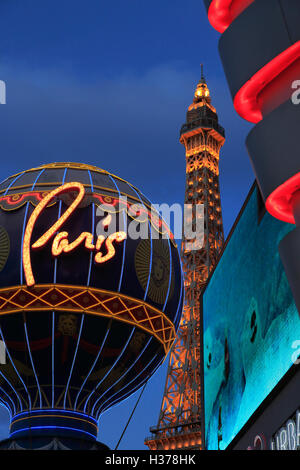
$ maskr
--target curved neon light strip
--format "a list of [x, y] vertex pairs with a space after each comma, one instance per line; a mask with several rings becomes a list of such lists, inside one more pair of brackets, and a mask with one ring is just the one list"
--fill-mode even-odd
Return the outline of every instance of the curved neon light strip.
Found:
[[112, 384], [98, 399], [99, 400], [105, 396], [109, 391], [110, 390], [119, 383], [120, 379], [121, 380], [127, 375], [137, 362], [142, 356], [144, 352], [149, 345], [151, 341], [151, 338], [150, 338], [140, 353], [130, 367], [126, 370], [124, 374], [119, 377], [119, 379]]
[[[41, 201], [42, 199], [42, 191], [33, 191], [29, 190], [28, 192], [22, 193], [14, 193], [10, 195], [4, 196], [6, 195], [0, 196], [0, 201], [6, 201], [8, 205], [17, 206], [10, 209], [6, 209], [7, 211], [11, 211], [15, 209], [16, 208], [21, 208], [26, 202], [26, 197], [27, 197], [31, 196], [36, 198], [37, 203]], [[19, 196], [17, 200], [16, 201], [15, 196]], [[35, 206], [34, 205], [33, 201], [30, 201], [33, 206]]]
[[87, 414], [85, 414], [81, 412], [70, 410], [51, 408], [44, 408], [39, 410], [35, 409], [30, 410], [30, 412], [26, 411], [21, 412], [14, 415], [13, 420], [18, 417], [25, 415], [31, 415], [34, 413], [46, 413], [48, 412], [52, 414], [53, 412], [57, 413], [68, 414], [68, 413], [73, 415], [74, 414], [84, 417], [88, 418], [96, 423], [97, 423], [97, 420], [93, 417]]
[[97, 354], [96, 358], [89, 371], [89, 372], [85, 378], [77, 395], [76, 398], [74, 406], [74, 410], [76, 409], [78, 400], [81, 392], [90, 375], [94, 369], [95, 366], [103, 349], [105, 343], [108, 335], [110, 331], [111, 323], [111, 321], [110, 321], [104, 338], [102, 342], [101, 346]]
[[18, 433], [26, 431], [38, 430], [45, 429], [43, 430], [50, 429], [56, 429], [67, 430], [82, 433], [90, 436], [94, 439], [96, 438], [95, 435], [86, 431], [74, 428], [69, 427], [57, 426], [36, 426], [34, 427], [28, 427], [18, 430], [15, 431], [10, 434], [10, 437]]
[[210, 23], [218, 32], [223, 33], [227, 29], [237, 16], [243, 12], [254, 0], [213, 0], [209, 8], [208, 13], [208, 18]]
[[[92, 227], [91, 232], [95, 237], [95, 205], [96, 204], [92, 203]], [[90, 255], [89, 268], [88, 273], [87, 286], [91, 285], [90, 284], [90, 281], [92, 265], [93, 258], [93, 254], [91, 251]], [[91, 191], [94, 192], [94, 190], [92, 178], [90, 170], [88, 170], [91, 186]]]
[[[148, 374], [146, 379], [142, 379], [137, 385], [135, 385], [133, 389], [129, 391], [127, 391], [122, 395], [112, 402], [111, 401], [112, 398], [117, 395], [121, 392], [125, 390], [131, 383], [137, 380], [139, 376], [143, 374], [146, 369], [157, 359], [158, 355], [159, 354], [156, 354], [147, 365], [146, 365], [142, 371], [120, 390], [116, 392], [103, 403], [98, 413], [97, 419], [99, 420], [100, 415], [115, 404], [122, 400], [122, 401], [127, 399], [129, 397], [144, 384], [146, 380], [149, 380], [150, 374]], [[160, 358], [158, 362], [158, 363], [155, 367], [152, 374], [150, 375], [154, 375], [157, 370], [160, 366], [162, 362]], [[108, 407], [107, 405], [104, 409], [104, 405], [108, 402]]]
[[[96, 386], [89, 395], [86, 401], [84, 408], [84, 412], [86, 412], [87, 405], [91, 397], [96, 391], [97, 389], [105, 379], [111, 372], [117, 363], [118, 363], [127, 347], [132, 337], [135, 330], [135, 326], [134, 328], [132, 328], [131, 332], [127, 341], [121, 352], [114, 363], [104, 376]], [[94, 409], [97, 402], [96, 402], [93, 407], [91, 413], [93, 416]]]
[[164, 305], [162, 311], [164, 312], [166, 307], [169, 296], [171, 284], [172, 274], [172, 254], [171, 250], [170, 239], [168, 238], [169, 255], [170, 260], [169, 269], [169, 279], [168, 288]]
[[[172, 276], [172, 260], [171, 243], [170, 243], [172, 240], [169, 235], [171, 233], [170, 229], [166, 231], [166, 232], [168, 239], [169, 246], [170, 262], [170, 273], [168, 290], [164, 306], [162, 311], [164, 312], [168, 301], [170, 291]], [[181, 283], [182, 281], [182, 269], [181, 256], [179, 256], [181, 271]], [[169, 227], [161, 215], [161, 219], [164, 225], [168, 228]], [[142, 193], [141, 192], [142, 196], [143, 196], [147, 199], [145, 195]], [[149, 200], [150, 204], [151, 202], [151, 207], [153, 206], [152, 202]], [[174, 245], [177, 250], [177, 246], [175, 242]], [[177, 311], [176, 316], [178, 312], [178, 308], [177, 306]], [[181, 298], [180, 296], [180, 300], [181, 302]], [[179, 304], [180, 306], [180, 301]]]
[[[10, 404], [10, 403], [5, 401], [4, 398], [0, 397], [0, 402], [8, 411], [10, 415], [10, 420], [13, 414], [12, 408]], [[13, 404], [13, 401], [11, 399], [8, 395], [1, 386], [0, 388], [0, 391], [5, 394], [10, 399]]]
[[295, 192], [300, 190], [300, 172], [295, 175], [289, 179], [273, 191], [269, 196], [266, 201], [266, 209], [271, 215], [279, 220], [292, 224], [295, 224], [293, 209], [291, 202], [292, 197]]
[[[40, 414], [36, 416], [34, 416], [29, 413], [27, 414], [29, 415], [21, 418], [17, 418], [15, 417], [12, 419], [11, 426], [14, 426], [16, 423], [27, 420], [46, 418], [55, 418], [64, 419], [67, 417], [56, 414], [46, 415], [48, 414], [43, 414], [43, 410], [42, 409]], [[96, 428], [97, 433], [98, 429], [97, 423], [95, 423], [81, 417], [73, 416], [68, 416], [68, 420], [70, 419], [86, 423], [90, 426]], [[44, 426], [48, 427], [47, 426], [46, 423]]]
[[[121, 288], [123, 277], [123, 275], [125, 263], [126, 245], [126, 239], [125, 237], [123, 244], [123, 250], [122, 263], [120, 277], [118, 287], [118, 291], [119, 293]], [[121, 193], [119, 188], [113, 177], [110, 175], [108, 175], [109, 177], [112, 181], [119, 195], [119, 200], [122, 199]], [[123, 210], [123, 222], [124, 228], [123, 226], [123, 230], [124, 232], [126, 227], [126, 233], [127, 231], [127, 223], [125, 213]]]
[[40, 407], [42, 407], [42, 398], [41, 391], [38, 379], [35, 368], [31, 352], [29, 340], [28, 335], [27, 326], [25, 320], [24, 322], [24, 326], [26, 341], [29, 354], [32, 367], [36, 381], [38, 389], [39, 395]]
[[[170, 264], [169, 269], [170, 269], [169, 274], [169, 281], [168, 288], [164, 305], [162, 311], [164, 312], [166, 307], [169, 295], [171, 283], [172, 275], [172, 255], [171, 248], [170, 239], [168, 231], [166, 231], [169, 249]], [[161, 216], [161, 218], [167, 228], [167, 224], [163, 219]], [[153, 206], [152, 201], [149, 200], [152, 208]], [[145, 197], [142, 193], [141, 194]]]
[[[23, 284], [23, 243], [26, 225], [27, 221], [27, 217], [29, 205], [31, 203], [27, 202], [25, 212], [23, 223], [22, 233], [21, 246], [20, 268], [20, 284]], [[41, 175], [45, 170], [42, 170], [38, 175], [35, 180], [31, 188], [31, 191], [33, 191], [36, 184], [38, 180]]]
[[[2, 387], [0, 387], [0, 391], [10, 400], [13, 406], [14, 411], [11, 410], [11, 415], [15, 414], [16, 412], [15, 404], [14, 403], [12, 399], [6, 392]], [[11, 408], [10, 405], [9, 406], [8, 404], [9, 408]], [[2, 401], [4, 402], [3, 398]]]
[[[67, 394], [73, 371], [75, 362], [76, 360], [78, 349], [81, 337], [84, 319], [86, 315], [82, 314], [80, 328], [76, 346], [75, 352], [74, 354], [70, 372], [66, 387], [65, 393], [64, 396], [64, 407], [66, 406], [66, 402]], [[87, 286], [89, 286], [90, 280], [91, 271], [92, 263], [92, 253], [90, 253], [89, 269], [88, 271]], [[95, 230], [94, 224], [94, 203], [92, 203], [92, 233], [94, 236], [94, 228]], [[91, 187], [92, 193], [93, 191], [93, 184], [90, 172], [90, 170], [88, 170], [89, 177], [90, 179]]]
[[[52, 351], [51, 355], [52, 365], [52, 407], [54, 407], [55, 388], [54, 383], [55, 385], [55, 311], [53, 311], [52, 314]], [[55, 256], [54, 263], [54, 277], [53, 282], [56, 283], [57, 273], [57, 264], [58, 260]], [[61, 212], [62, 202], [60, 199], [59, 203], [58, 216], [57, 221], [61, 216]], [[65, 182], [65, 180], [68, 168], [65, 168], [63, 175], [62, 182], [62, 186]]]
[[[12, 389], [16, 396], [19, 402], [20, 406], [20, 410], [22, 410], [23, 409], [22, 404], [21, 398], [20, 397], [18, 393], [14, 388], [12, 384], [10, 382], [4, 375], [0, 370], [0, 376], [4, 378], [5, 380], [9, 385]], [[16, 410], [15, 406], [14, 404], [15, 412]]]
[[152, 238], [151, 225], [149, 221], [148, 224], [150, 231], [150, 241], [151, 247], [150, 256], [149, 271], [147, 285], [145, 290], [144, 299], [143, 297], [144, 302], [146, 300], [149, 288], [150, 281], [151, 277], [152, 265], [153, 251], [152, 242]]
[[[113, 395], [102, 404], [100, 409], [98, 412], [97, 419], [99, 419], [100, 415], [113, 406], [117, 403], [126, 399], [138, 390], [145, 382], [145, 380], [143, 380], [136, 385], [133, 389], [118, 397], [115, 401], [111, 402], [110, 402], [112, 398], [126, 388], [140, 376], [152, 363], [156, 359], [158, 355], [155, 355], [152, 359], [142, 371], [133, 379], [120, 390]], [[159, 361], [152, 374], [153, 376], [159, 367], [161, 365], [161, 361]], [[103, 408], [106, 403], [109, 405], [105, 408]], [[149, 374], [147, 379], [148, 380], [149, 378]]]
[[10, 360], [11, 363], [17, 375], [25, 390], [28, 397], [29, 410], [30, 408], [31, 410], [31, 398], [27, 388], [16, 367], [12, 359], [8, 349], [5, 341], [4, 338], [1, 327], [0, 328], [0, 332], [1, 338], [5, 345], [6, 351]]
[[[144, 297], [144, 301], [146, 300], [148, 292], [151, 277], [152, 265], [153, 248], [152, 239], [152, 231], [151, 224], [148, 220], [148, 224], [150, 231], [149, 236], [151, 249], [150, 254], [149, 272], [148, 277], [147, 285], [145, 291]], [[137, 191], [132, 187], [133, 191], [134, 190], [138, 197], [142, 206], [146, 208], [146, 207], [143, 201]]]
[[23, 284], [23, 266], [22, 262], [23, 252], [23, 243], [25, 230], [27, 221], [27, 217], [29, 206], [29, 202], [27, 202], [25, 210], [25, 214], [24, 216], [22, 232], [21, 247], [21, 255], [20, 260], [21, 258], [20, 267], [20, 284]]
[[[29, 207], [29, 202], [27, 202], [25, 212], [23, 223], [22, 234], [21, 244], [21, 248], [20, 275], [20, 284], [23, 284], [23, 266], [22, 262], [23, 254], [23, 243], [26, 224], [27, 220], [27, 216]], [[40, 401], [40, 405], [41, 407], [42, 400], [39, 382], [38, 379], [33, 362], [32, 356], [30, 348], [30, 344], [28, 338], [27, 330], [26, 326], [26, 322], [24, 322], [24, 326], [26, 341], [31, 363], [33, 370], [39, 393]], [[40, 171], [35, 180], [32, 186], [31, 190], [33, 190], [39, 178], [43, 172], [43, 171], [44, 170]], [[25, 385], [24, 386], [28, 396], [29, 398], [29, 393]], [[30, 409], [31, 407], [31, 398], [30, 400]]]
[[10, 188], [15, 182], [16, 181], [26, 172], [24, 170], [23, 172], [16, 176], [7, 188], [4, 193], [4, 197], [6, 195]]
[[[0, 182], [0, 186], [5, 183], [5, 182], [9, 180], [10, 176], [7, 177], [3, 180]], [[4, 191], [4, 190], [5, 189], [1, 190]]]
[[[29, 201], [26, 206], [24, 218], [23, 223], [22, 235], [21, 246], [21, 251], [20, 274], [20, 283], [23, 284], [23, 269], [22, 265], [23, 247], [23, 242], [25, 230], [27, 216], [29, 205]], [[25, 333], [27, 341], [27, 345], [29, 354], [35, 377], [39, 392], [40, 400], [41, 404], [41, 395], [39, 383], [35, 370], [33, 363], [26, 327], [26, 323], [24, 323]], [[31, 410], [31, 398], [27, 388], [25, 384], [21, 378], [12, 360], [8, 350], [5, 344], [5, 346], [11, 362], [17, 374], [23, 385], [28, 397], [29, 403], [29, 407]], [[39, 178], [44, 171], [45, 170], [41, 170], [38, 174], [32, 185], [31, 190], [33, 190]], [[4, 342], [5, 343], [3, 337], [1, 328], [0, 327], [1, 336]], [[11, 183], [12, 185], [18, 177]], [[11, 186], [11, 185], [7, 189], [6, 193]], [[19, 175], [20, 177], [24, 172]]]
[[[84, 314], [82, 314], [79, 333], [78, 336], [75, 352], [74, 354], [70, 372], [67, 383], [65, 391], [64, 396], [63, 406], [65, 407], [66, 405], [67, 391], [68, 393], [69, 386], [71, 379], [77, 355], [79, 345], [81, 337], [84, 319], [85, 318]], [[92, 253], [90, 254], [89, 269], [88, 274], [87, 285], [89, 285], [90, 279], [92, 260]], [[93, 215], [92, 218], [92, 232], [94, 235], [94, 204], [92, 204]], [[92, 192], [93, 190], [93, 185], [90, 172], [88, 169], [91, 185]], [[66, 175], [67, 168], [66, 167], [63, 179], [63, 183], [64, 183]], [[60, 200], [60, 205], [59, 216], [60, 218], [61, 206], [61, 202]]]
[[66, 404], [67, 393], [69, 386], [72, 375], [75, 362], [77, 355], [79, 345], [81, 337], [84, 319], [86, 315], [82, 314], [80, 326], [80, 328], [77, 341], [75, 352], [74, 354], [70, 372], [65, 391], [63, 405], [65, 408]]
[[[118, 357], [112, 366], [109, 370], [97, 385], [95, 390], [98, 389], [99, 386], [111, 372], [119, 361], [123, 355], [132, 337], [135, 330], [135, 326], [132, 330], [130, 335], [123, 349]], [[95, 402], [92, 409], [91, 414], [93, 415], [95, 411], [95, 408], [100, 399], [100, 396]]]
[[10, 405], [9, 405], [5, 402], [3, 398], [0, 397], [0, 402], [7, 410], [9, 414], [11, 420], [12, 413], [12, 409], [11, 411]]
[[[39, 167], [29, 169], [22, 172], [22, 174], [26, 173], [30, 173], [41, 169], [60, 169], [64, 168], [71, 169], [88, 170], [89, 169], [94, 172], [99, 173], [106, 175], [110, 174], [110, 175], [132, 187], [133, 187], [133, 185], [125, 180], [116, 175], [112, 174], [107, 171], [102, 169], [95, 166], [82, 163], [70, 162], [56, 162], [56, 163], [40, 165]], [[12, 177], [20, 175], [20, 173], [10, 176]]]
[[[54, 278], [53, 282], [56, 283], [57, 273], [57, 264], [58, 260], [56, 256], [54, 259]], [[57, 220], [59, 220], [61, 216], [62, 201], [60, 199], [59, 204], [58, 212], [58, 216]], [[65, 182], [66, 174], [68, 169], [66, 168], [64, 172], [61, 185], [63, 185]]]
[[300, 41], [298, 41], [272, 60], [262, 68], [247, 82], [240, 89], [235, 96], [234, 101], [234, 106], [238, 114], [243, 118], [253, 123], [257, 123], [263, 119], [262, 110], [261, 112], [262, 105], [259, 101], [259, 96], [270, 83], [277, 79], [280, 74], [291, 66], [296, 60], [300, 58]]

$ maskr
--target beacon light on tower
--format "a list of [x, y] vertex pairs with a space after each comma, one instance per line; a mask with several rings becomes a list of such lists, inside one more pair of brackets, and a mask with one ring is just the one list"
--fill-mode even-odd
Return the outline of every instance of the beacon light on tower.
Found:
[[[98, 168], [82, 164], [56, 163], [25, 171], [6, 180], [0, 186], [0, 338], [5, 344], [7, 355], [6, 364], [0, 364], [0, 401], [8, 410], [11, 416], [10, 439], [1, 443], [2, 448], [28, 448], [30, 441], [33, 448], [77, 448], [78, 437], [83, 449], [102, 446], [96, 442], [98, 419], [102, 412], [140, 388], [159, 366], [173, 344], [181, 313], [183, 298], [183, 284], [178, 250], [168, 229], [158, 213], [154, 214], [150, 203], [140, 191], [125, 181]], [[149, 225], [150, 237], [134, 240], [127, 235], [127, 228], [136, 215], [133, 208], [138, 203], [142, 208], [139, 223]], [[97, 222], [105, 229], [114, 226], [112, 233], [97, 234]], [[97, 220], [99, 206], [106, 207], [102, 217]], [[161, 236], [152, 237], [154, 231]]]

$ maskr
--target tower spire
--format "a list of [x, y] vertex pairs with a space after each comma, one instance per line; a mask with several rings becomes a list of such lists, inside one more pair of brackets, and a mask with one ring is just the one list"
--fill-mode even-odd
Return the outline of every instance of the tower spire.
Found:
[[[224, 242], [219, 183], [219, 152], [225, 141], [224, 129], [219, 125], [216, 111], [211, 104], [209, 93], [201, 67], [201, 80], [198, 84], [193, 104], [188, 107], [186, 123], [181, 127], [180, 141], [186, 148], [186, 180], [185, 203], [194, 206], [200, 204], [204, 205], [204, 241], [202, 247], [196, 246], [190, 248], [190, 240], [183, 238], [181, 255], [185, 281], [185, 302], [182, 316], [176, 339], [171, 350], [166, 384], [157, 426], [150, 428], [153, 436], [144, 442], [152, 450], [189, 449], [203, 449], [204, 431], [202, 420], [203, 405], [202, 400], [202, 356], [201, 345], [202, 315], [200, 297], [210, 272], [216, 263]], [[197, 228], [196, 210], [192, 210], [192, 226]]]
[[201, 62], [201, 82], [204, 83], [205, 81], [205, 79], [203, 71], [203, 65]]
[[199, 82], [198, 83], [195, 91], [193, 103], [211, 103], [210, 92], [207, 85], [203, 70], [203, 64], [201, 64], [201, 77]]

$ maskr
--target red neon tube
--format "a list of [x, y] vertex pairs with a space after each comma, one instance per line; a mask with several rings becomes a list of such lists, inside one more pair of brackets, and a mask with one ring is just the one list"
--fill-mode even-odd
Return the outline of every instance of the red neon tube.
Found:
[[[291, 85], [292, 82], [291, 77], [297, 78], [297, 74], [300, 69], [300, 40], [276, 57], [261, 69], [247, 82], [243, 86], [237, 93], [234, 99], [234, 106], [238, 114], [244, 119], [254, 123], [261, 121], [263, 117], [262, 109], [265, 108], [269, 112], [274, 109], [289, 98], [292, 94]], [[276, 91], [276, 93], [272, 93], [272, 86]]]
[[239, 16], [254, 0], [213, 0], [209, 8], [208, 13], [208, 18], [211, 24], [218, 32], [223, 33], [229, 26], [233, 22], [235, 18]]
[[266, 204], [266, 208], [269, 213], [274, 217], [284, 222], [295, 224], [294, 214], [293, 213], [292, 198], [295, 193], [300, 190], [300, 171], [281, 185], [272, 192], [267, 199]]

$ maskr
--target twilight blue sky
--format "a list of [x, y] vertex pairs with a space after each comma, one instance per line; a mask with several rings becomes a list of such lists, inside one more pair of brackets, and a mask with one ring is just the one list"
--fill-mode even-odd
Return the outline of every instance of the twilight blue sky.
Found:
[[[224, 227], [227, 234], [249, 190], [254, 178], [244, 143], [245, 138], [251, 126], [242, 121], [234, 111], [217, 49], [219, 35], [209, 26], [202, 0], [151, 0], [115, 0], [111, 2], [99, 0], [0, 0], [0, 78], [7, 84], [7, 104], [0, 107], [1, 180], [18, 171], [52, 161], [77, 161], [97, 165], [126, 179], [141, 189], [154, 203], [183, 203], [185, 186], [185, 164], [184, 149], [179, 142], [179, 130], [185, 119], [186, 108], [192, 102], [194, 89], [200, 77], [200, 62], [204, 63], [207, 82], [221, 123], [226, 130], [227, 139], [220, 158], [220, 180]], [[143, 439], [149, 432], [149, 426], [156, 424], [164, 386], [167, 360], [164, 365], [150, 381], [120, 447], [124, 449], [143, 449]], [[99, 423], [99, 439], [113, 448], [117, 441], [137, 398], [137, 394], [104, 414]], [[0, 438], [7, 437], [8, 417], [6, 411], [0, 409]]]

